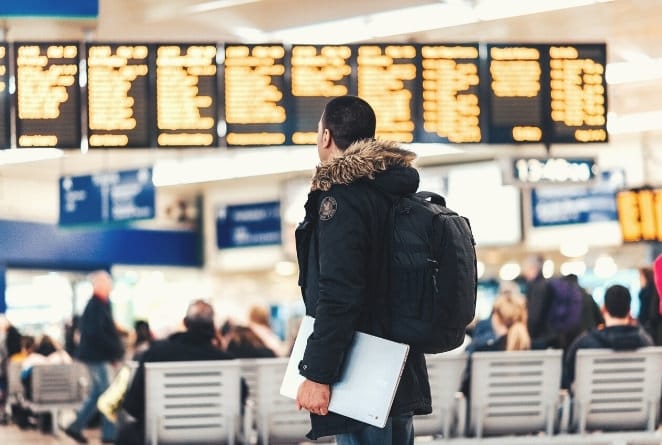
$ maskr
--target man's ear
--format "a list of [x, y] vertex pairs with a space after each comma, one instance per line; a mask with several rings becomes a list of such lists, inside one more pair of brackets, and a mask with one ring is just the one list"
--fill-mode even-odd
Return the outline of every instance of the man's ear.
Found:
[[331, 145], [333, 141], [331, 135], [331, 134], [328, 128], [327, 128], [323, 130], [322, 139], [322, 147], [325, 148], [329, 148]]

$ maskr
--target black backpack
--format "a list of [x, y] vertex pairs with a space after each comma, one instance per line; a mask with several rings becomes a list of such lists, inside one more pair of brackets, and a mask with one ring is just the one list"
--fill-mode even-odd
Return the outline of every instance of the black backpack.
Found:
[[468, 219], [447, 208], [443, 196], [430, 192], [420, 192], [396, 199], [393, 203], [386, 233], [392, 233], [392, 239], [388, 240], [386, 249], [389, 260], [386, 274], [388, 308], [386, 328], [390, 339], [410, 345], [414, 351], [429, 353], [441, 353], [455, 348], [463, 344], [466, 326], [473, 320], [475, 312], [477, 280], [475, 244]]

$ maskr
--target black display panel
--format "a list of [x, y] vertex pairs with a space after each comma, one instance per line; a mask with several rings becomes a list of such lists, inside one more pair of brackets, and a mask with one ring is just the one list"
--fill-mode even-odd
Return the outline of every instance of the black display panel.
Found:
[[0, 44], [0, 148], [9, 148], [11, 143], [10, 113], [9, 100], [9, 87], [8, 83], [9, 79], [9, 54], [7, 44]]
[[287, 89], [285, 81], [285, 47], [278, 44], [248, 45], [228, 44], [225, 48], [224, 94], [225, 99], [224, 108], [227, 127], [226, 140], [228, 146], [250, 146], [281, 145], [286, 142], [286, 125], [287, 117], [285, 94]]
[[546, 62], [546, 47], [542, 45], [512, 44], [487, 44], [486, 70], [487, 82], [485, 86], [486, 98], [483, 102], [487, 107], [487, 130], [489, 143], [542, 143], [546, 122], [547, 85], [545, 72]]
[[480, 55], [478, 43], [464, 43], [432, 44], [420, 46], [421, 68], [421, 84], [418, 90], [422, 110], [416, 137], [416, 142], [482, 143], [481, 120], [481, 112], [482, 104], [479, 91], [480, 85]]
[[92, 148], [101, 147], [148, 147], [152, 145], [151, 118], [153, 111], [153, 102], [150, 87], [149, 45], [142, 44], [89, 43], [86, 50], [87, 70], [87, 80], [88, 147]]
[[357, 93], [371, 105], [375, 111], [377, 122], [376, 136], [380, 138], [406, 143], [414, 141], [415, 125], [415, 111], [418, 107], [416, 89], [417, 82], [418, 62], [417, 49], [415, 45], [383, 44], [368, 44], [356, 46], [357, 84]]
[[606, 124], [607, 112], [607, 88], [605, 75], [606, 61], [606, 44], [560, 44], [549, 46], [550, 104], [550, 134], [545, 139], [550, 143], [603, 142], [608, 140]]
[[30, 43], [18, 42], [13, 45], [16, 74], [16, 141], [18, 147], [42, 147], [79, 148], [81, 144], [81, 123], [79, 75], [79, 47], [77, 42], [39, 43]]
[[217, 66], [216, 62], [217, 48], [215, 44], [164, 44], [155, 46], [156, 60], [156, 113], [157, 147], [209, 147], [217, 145]]
[[291, 142], [296, 145], [301, 144], [316, 144], [317, 128], [318, 122], [326, 104], [333, 97], [346, 95], [351, 93], [352, 53], [352, 47], [344, 45], [335, 46], [331, 45], [294, 45], [289, 53], [290, 85], [289, 123], [292, 131]]

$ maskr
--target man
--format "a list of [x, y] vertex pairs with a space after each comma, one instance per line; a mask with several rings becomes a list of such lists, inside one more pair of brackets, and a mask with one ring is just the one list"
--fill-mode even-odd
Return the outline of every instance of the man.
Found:
[[[93, 287], [93, 295], [88, 302], [80, 319], [80, 342], [78, 350], [78, 359], [85, 364], [89, 372], [90, 382], [88, 395], [79, 411], [75, 420], [65, 430], [66, 434], [79, 443], [87, 443], [87, 439], [82, 435], [82, 431], [97, 411], [96, 405], [98, 397], [108, 388], [110, 382], [111, 366], [114, 362], [122, 361], [124, 350], [112, 314], [111, 304], [109, 299], [113, 284], [111, 276], [105, 271], [97, 271], [90, 274], [89, 279]], [[103, 443], [112, 443], [115, 438], [115, 427], [109, 420], [102, 416], [101, 422], [102, 438]]]
[[631, 350], [653, 345], [652, 339], [648, 335], [641, 327], [633, 324], [630, 315], [631, 295], [626, 287], [619, 285], [613, 285], [606, 290], [604, 298], [603, 314], [606, 326], [602, 329], [595, 329], [580, 337], [572, 344], [566, 352], [563, 371], [562, 388], [570, 389], [575, 375], [575, 366], [577, 350], [582, 348], [597, 349]]
[[[185, 332], [176, 333], [164, 340], [156, 341], [144, 352], [130, 388], [127, 392], [122, 405], [123, 409], [135, 419], [135, 423], [127, 424], [120, 428], [117, 443], [125, 445], [138, 444], [144, 444], [145, 392], [145, 381], [144, 362], [151, 362], [213, 360], [226, 360], [234, 357], [215, 347], [212, 342], [215, 336], [214, 311], [211, 305], [201, 300], [196, 300], [189, 305], [184, 321]], [[245, 397], [247, 389], [244, 387], [241, 394]]]
[[531, 255], [525, 259], [522, 270], [522, 275], [526, 282], [526, 294], [528, 313], [528, 320], [527, 325], [530, 336], [534, 344], [534, 349], [546, 347], [547, 338], [546, 337], [550, 335], [547, 324], [547, 314], [546, 310], [549, 305], [547, 287], [547, 281], [544, 277], [542, 271], [544, 260], [543, 256]]
[[418, 173], [411, 165], [416, 155], [394, 143], [374, 140], [376, 121], [374, 112], [367, 102], [353, 95], [332, 99], [326, 106], [318, 125], [317, 147], [320, 160], [306, 205], [306, 217], [297, 229], [296, 238], [301, 287], [307, 315], [315, 317], [314, 332], [310, 337], [298, 371], [306, 378], [298, 390], [297, 407], [310, 411], [312, 428], [307, 437], [312, 439], [335, 434], [337, 445], [412, 444], [414, 437], [412, 415], [431, 413], [431, 397], [424, 354], [413, 352], [409, 354], [386, 426], [381, 429], [329, 412], [330, 386], [337, 381], [354, 332], [360, 331], [384, 337], [388, 334], [382, 328], [388, 308], [379, 303], [384, 287], [383, 269], [388, 260], [384, 248], [385, 226], [393, 198], [415, 192], [419, 181]]

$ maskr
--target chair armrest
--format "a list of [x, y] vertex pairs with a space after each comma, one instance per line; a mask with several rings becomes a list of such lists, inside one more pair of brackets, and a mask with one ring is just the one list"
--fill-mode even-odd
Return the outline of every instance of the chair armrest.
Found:
[[457, 437], [465, 437], [466, 435], [467, 404], [467, 400], [462, 392], [456, 392], [455, 397], [455, 401], [457, 424]]
[[567, 434], [569, 430], [570, 425], [570, 420], [571, 398], [569, 392], [565, 389], [561, 389], [559, 393], [559, 398], [561, 409], [560, 424], [559, 429], [561, 434]]

